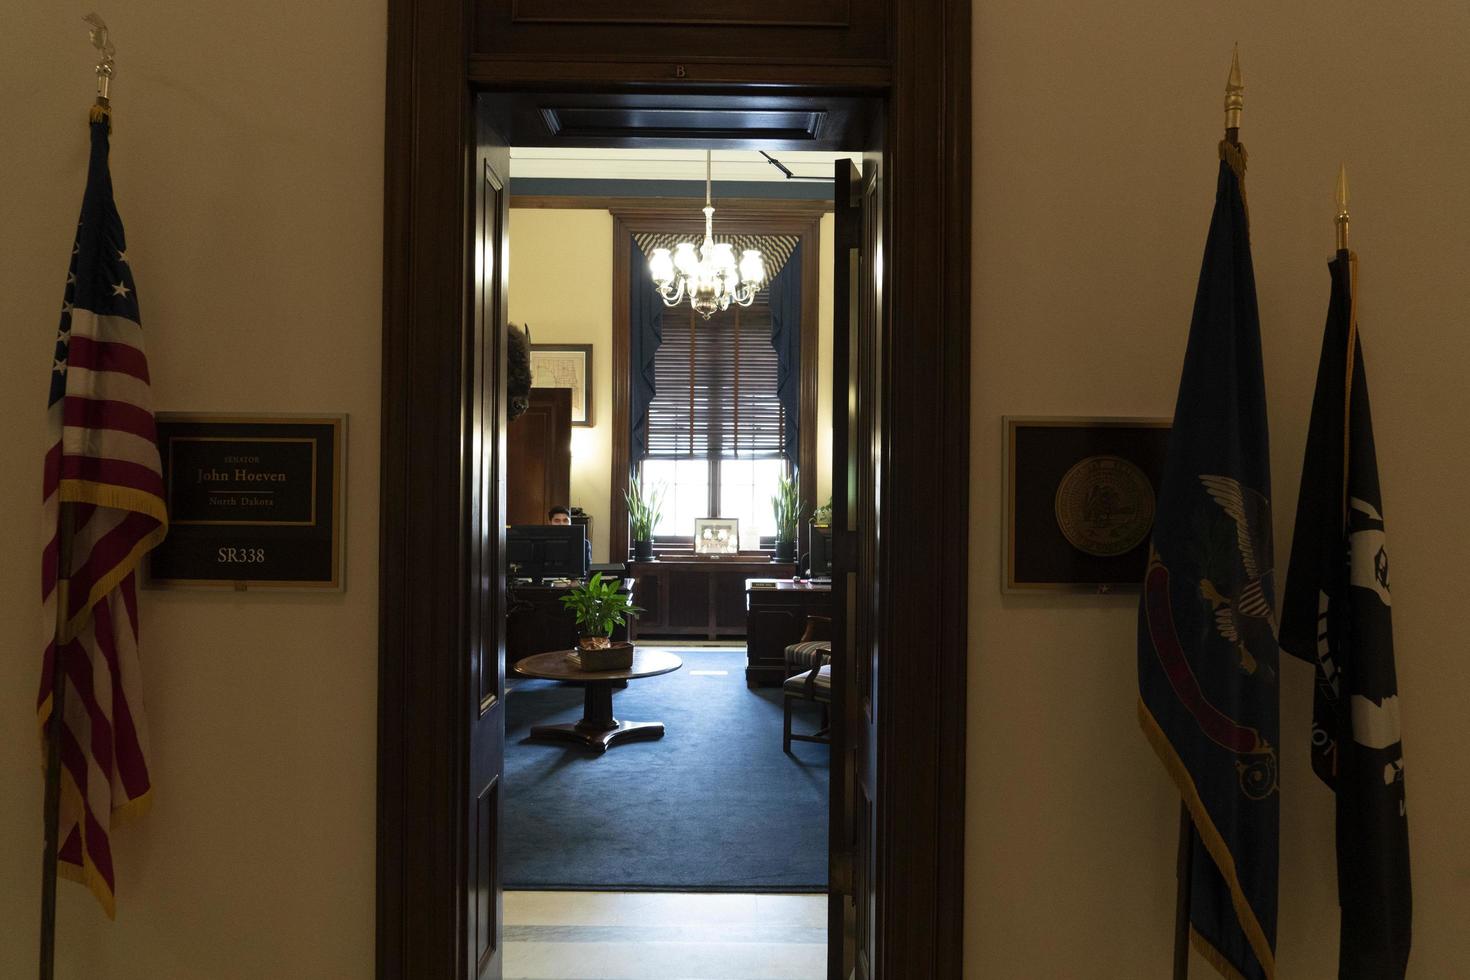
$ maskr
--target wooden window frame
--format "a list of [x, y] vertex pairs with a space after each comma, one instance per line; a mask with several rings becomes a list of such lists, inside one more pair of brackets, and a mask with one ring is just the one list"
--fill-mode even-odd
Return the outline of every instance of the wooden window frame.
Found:
[[[630, 551], [627, 503], [623, 495], [632, 471], [631, 448], [630, 283], [633, 235], [650, 232], [703, 234], [703, 217], [690, 205], [666, 201], [629, 203], [634, 206], [612, 208], [613, 232], [612, 348], [613, 352], [613, 434], [609, 510], [609, 561]], [[801, 200], [742, 201], [737, 207], [715, 198], [721, 230], [728, 234], [796, 235], [800, 238], [802, 289], [798, 491], [804, 510], [816, 507], [816, 429], [818, 389], [818, 332], [820, 272], [820, 220], [833, 209], [831, 201]], [[799, 550], [807, 548], [805, 523], [800, 529]]]
[[[655, 555], [663, 553], [693, 553], [694, 540], [692, 535], [655, 535], [652, 542]], [[719, 509], [717, 501], [721, 498], [720, 467], [723, 460], [719, 458], [705, 458], [710, 472], [707, 494], [707, 516], [724, 516], [717, 513]], [[759, 548], [753, 551], [742, 550], [740, 554], [771, 555], [775, 550], [775, 535], [762, 535]]]

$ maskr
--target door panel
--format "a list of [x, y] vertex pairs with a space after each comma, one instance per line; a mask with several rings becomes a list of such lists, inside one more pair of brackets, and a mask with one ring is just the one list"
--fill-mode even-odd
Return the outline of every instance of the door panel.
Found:
[[507, 425], [507, 460], [506, 525], [541, 524], [546, 520], [550, 508], [557, 505], [566, 506], [570, 498], [571, 437], [571, 388], [532, 388], [526, 412]]
[[835, 688], [838, 692], [832, 721], [833, 759], [831, 796], [832, 884], [829, 902], [829, 980], [872, 979], [876, 930], [874, 839], [876, 722], [878, 517], [881, 504], [880, 467], [884, 449], [880, 415], [882, 364], [880, 353], [882, 205], [881, 157], [867, 154], [862, 171], [847, 161], [838, 161], [834, 188], [835, 210], [833, 377], [833, 556]]
[[481, 118], [478, 131], [475, 177], [476, 220], [472, 230], [474, 273], [471, 301], [474, 327], [466, 354], [469, 416], [466, 427], [468, 488], [467, 595], [470, 685], [463, 709], [467, 715], [468, 752], [466, 838], [464, 943], [466, 976], [482, 980], [498, 980], [502, 976], [500, 848], [501, 778], [504, 765], [504, 660], [505, 640], [504, 518], [506, 499], [506, 371], [508, 204], [509, 151], [506, 142]]

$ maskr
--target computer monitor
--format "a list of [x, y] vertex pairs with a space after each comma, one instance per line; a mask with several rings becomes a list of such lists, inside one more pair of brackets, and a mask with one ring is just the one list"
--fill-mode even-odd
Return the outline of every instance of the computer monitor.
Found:
[[587, 571], [585, 528], [580, 525], [514, 525], [507, 529], [506, 550], [507, 574], [512, 579], [523, 578], [535, 581], [547, 578], [581, 579], [586, 577]]
[[832, 552], [831, 529], [827, 527], [811, 526], [808, 571], [809, 579], [831, 579], [831, 570]]

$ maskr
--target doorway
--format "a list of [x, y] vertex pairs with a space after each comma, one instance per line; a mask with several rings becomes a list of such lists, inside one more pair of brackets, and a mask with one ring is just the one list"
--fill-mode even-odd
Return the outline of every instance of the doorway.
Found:
[[[560, 93], [480, 100], [496, 129], [481, 146], [508, 143], [509, 317], [513, 342], [529, 331], [535, 386], [527, 412], [508, 422], [507, 513], [527, 497], [567, 505], [587, 535], [596, 570], [622, 577], [644, 612], [633, 622], [639, 651], [658, 648], [677, 658], [673, 672], [633, 681], [615, 696], [616, 717], [667, 724], [667, 736], [598, 753], [537, 737], [536, 726], [577, 722], [583, 694], [562, 680], [524, 673], [546, 646], [542, 594], [567, 586], [518, 578], [509, 585], [504, 744], [504, 772], [476, 775], [481, 792], [500, 777], [500, 866], [506, 897], [506, 975], [523, 977], [528, 956], [575, 956], [566, 921], [519, 923], [523, 904], [546, 910], [544, 890], [679, 891], [665, 909], [647, 894], [623, 901], [654, 917], [683, 907], [728, 909], [730, 932], [678, 917], [644, 922], [648, 976], [688, 975], [715, 944], [737, 957], [793, 955], [782, 976], [811, 980], [827, 975], [825, 931], [803, 923], [826, 912], [832, 841], [841, 855], [850, 818], [828, 811], [832, 747], [801, 738], [821, 727], [830, 684], [790, 701], [794, 739], [783, 744], [783, 650], [805, 639], [823, 649], [833, 608], [830, 582], [808, 583], [811, 534], [830, 539], [832, 521], [806, 522], [821, 502], [832, 503], [834, 376], [845, 394], [846, 367], [833, 371], [835, 163], [860, 160], [867, 122], [844, 101], [842, 129], [829, 121], [825, 142], [854, 146], [848, 153], [791, 149], [764, 134], [774, 111], [703, 98], [700, 113], [717, 119], [723, 149], [708, 152], [692, 139], [645, 135], [624, 116], [645, 107], [603, 108], [602, 130], [619, 130], [618, 145], [524, 147], [499, 135], [526, 101], [564, 108], [579, 97]], [[669, 305], [655, 294], [648, 256], [678, 240], [701, 241], [707, 165], [713, 169], [714, 238], [761, 253], [764, 281], [747, 300], [703, 317], [685, 297]], [[624, 506], [634, 478], [664, 506], [652, 529], [653, 561], [632, 561]], [[570, 454], [552, 445], [528, 454], [523, 433], [566, 432], [537, 418], [536, 400], [554, 392], [581, 409], [570, 422]], [[779, 559], [771, 501], [785, 478], [799, 490], [798, 561]], [[568, 894], [568, 908], [588, 908], [602, 925], [582, 931], [627, 948], [607, 919], [609, 895]], [[732, 524], [732, 554], [702, 555], [694, 531], [711, 518]], [[652, 367], [646, 408], [629, 395]], [[489, 163], [485, 198], [494, 201], [499, 163]], [[546, 485], [569, 487], [555, 502], [534, 497]], [[742, 918], [775, 905], [786, 909], [763, 923]], [[582, 975], [543, 961], [536, 976]], [[510, 527], [509, 545], [541, 529]], [[836, 893], [839, 929], [850, 897]], [[569, 355], [573, 371], [551, 370]], [[534, 476], [528, 492], [517, 468]]]
[[[860, 867], [833, 861], [833, 887], [860, 894], [843, 931], [864, 936], [854, 976], [959, 976], [962, 875], [965, 548], [962, 534], [968, 473], [967, 304], [968, 5], [925, 2], [888, 8], [895, 55], [875, 54], [859, 65], [822, 61], [801, 44], [760, 48], [786, 64], [669, 64], [614, 59], [573, 63], [490, 51], [503, 37], [570, 36], [558, 23], [592, 16], [574, 4], [555, 17], [522, 3], [504, 24], [489, 3], [467, 23], [457, 3], [396, 0], [391, 25], [384, 351], [384, 457], [381, 630], [378, 956], [380, 977], [494, 976], [501, 921], [497, 838], [500, 784], [476, 778], [501, 764], [470, 732], [503, 700], [502, 678], [474, 651], [499, 650], [498, 612], [473, 597], [499, 594], [498, 517], [505, 473], [465, 462], [494, 460], [499, 440], [484, 413], [497, 408], [474, 393], [498, 382], [500, 355], [466, 324], [497, 320], [504, 294], [465, 270], [487, 271], [476, 250], [504, 233], [503, 226], [485, 225], [486, 201], [505, 191], [484, 175], [484, 155], [471, 151], [472, 87], [545, 91], [549, 80], [575, 88], [752, 98], [772, 91], [854, 92], [884, 100], [892, 136], [883, 155], [888, 191], [859, 185], [848, 201], [878, 206], [865, 230], [878, 331], [858, 361], [876, 367], [867, 422], [879, 436], [866, 456], [882, 488], [881, 553], [869, 549], [864, 590], [847, 603], [870, 616], [870, 642], [860, 651], [870, 688], [858, 702], [871, 731], [843, 757], [871, 768], [871, 796], [855, 818], [867, 856]], [[626, 33], [576, 29], [580, 55], [617, 48]], [[769, 25], [719, 29], [727, 39], [743, 32], [772, 40]], [[686, 23], [663, 31], [686, 46], [700, 32]], [[872, 26], [868, 4], [852, 4], [856, 27]], [[639, 29], [640, 44], [661, 30]], [[575, 117], [596, 128], [597, 113]]]

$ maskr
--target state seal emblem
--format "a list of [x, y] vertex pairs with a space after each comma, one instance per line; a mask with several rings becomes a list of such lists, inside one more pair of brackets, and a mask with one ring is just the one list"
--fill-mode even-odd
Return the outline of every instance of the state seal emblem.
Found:
[[1117, 456], [1097, 455], [1080, 460], [1068, 470], [1059, 483], [1055, 499], [1056, 521], [1063, 535], [1072, 546], [1089, 555], [1107, 557], [1122, 556], [1147, 540], [1153, 523], [1155, 498], [1151, 484], [1144, 472], [1134, 464]]

